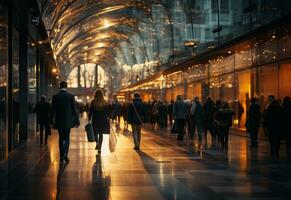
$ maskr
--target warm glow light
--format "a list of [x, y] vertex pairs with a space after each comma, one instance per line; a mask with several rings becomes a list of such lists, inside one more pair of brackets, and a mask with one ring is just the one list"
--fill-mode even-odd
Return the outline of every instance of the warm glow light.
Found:
[[111, 25], [112, 27], [112, 25], [108, 19], [104, 19], [103, 22], [103, 27], [105, 28], [109, 28]]
[[55, 68], [53, 68], [52, 71], [53, 73], [57, 73], [57, 69]]

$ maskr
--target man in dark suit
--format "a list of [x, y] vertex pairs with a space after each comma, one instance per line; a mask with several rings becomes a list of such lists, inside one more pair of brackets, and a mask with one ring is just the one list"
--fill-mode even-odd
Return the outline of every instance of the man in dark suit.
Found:
[[67, 90], [67, 83], [63, 81], [60, 84], [60, 92], [52, 97], [52, 116], [54, 120], [54, 128], [58, 129], [59, 137], [59, 143], [60, 159], [61, 163], [64, 159], [67, 162], [69, 162], [68, 155], [69, 146], [70, 142], [70, 132], [71, 128], [76, 127], [80, 125], [78, 114], [76, 108], [74, 97], [74, 96], [68, 93]]

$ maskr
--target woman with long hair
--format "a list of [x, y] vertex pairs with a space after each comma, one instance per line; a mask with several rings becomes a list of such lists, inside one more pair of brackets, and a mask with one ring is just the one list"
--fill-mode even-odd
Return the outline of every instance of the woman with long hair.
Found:
[[96, 149], [100, 155], [103, 139], [103, 134], [109, 134], [110, 130], [109, 119], [109, 111], [108, 106], [102, 91], [101, 89], [97, 89], [95, 93], [94, 99], [92, 101], [90, 105], [89, 117], [89, 121], [91, 121], [93, 126], [95, 139], [96, 141]]

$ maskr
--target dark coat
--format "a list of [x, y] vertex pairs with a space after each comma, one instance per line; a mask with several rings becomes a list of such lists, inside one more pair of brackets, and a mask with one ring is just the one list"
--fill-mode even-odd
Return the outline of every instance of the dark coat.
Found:
[[109, 114], [109, 110], [108, 106], [105, 106], [101, 108], [94, 108], [94, 107], [91, 101], [89, 115], [89, 119], [92, 120], [92, 124], [94, 128], [94, 129], [98, 134], [100, 133], [105, 134], [109, 134], [110, 132]]
[[232, 116], [235, 114], [233, 110], [232, 109], [228, 109], [222, 108], [218, 110], [217, 110], [214, 116], [216, 126], [221, 127], [226, 127], [228, 128], [232, 126]]
[[[196, 103], [196, 106], [195, 111], [193, 115], [191, 114], [190, 113], [190, 118], [192, 123], [197, 125], [198, 127], [202, 127], [203, 125], [203, 109], [202, 105], [198, 102], [194, 102]], [[192, 104], [191, 104], [190, 109], [191, 111], [191, 108]]]
[[44, 101], [41, 101], [37, 103], [34, 109], [34, 111], [37, 115], [37, 122], [40, 124], [48, 124], [50, 122], [51, 108], [50, 104], [49, 103]]
[[266, 129], [268, 133], [266, 134], [271, 134], [268, 136], [275, 137], [281, 137], [282, 135], [284, 122], [283, 109], [281, 105], [280, 105], [278, 101], [272, 101], [264, 112], [264, 126]]
[[260, 105], [256, 103], [250, 105], [249, 110], [248, 116], [246, 124], [247, 128], [250, 132], [253, 129], [258, 129], [256, 128], [260, 127], [261, 119], [261, 112]]
[[207, 100], [203, 107], [204, 115], [205, 123], [208, 127], [208, 125], [213, 123], [213, 118], [215, 110], [215, 103], [211, 100]]
[[133, 103], [143, 123], [145, 121], [146, 117], [145, 107], [144, 104], [140, 98], [135, 98], [131, 104], [129, 105], [128, 112], [128, 123], [131, 124], [142, 124], [139, 119], [136, 112], [135, 111], [133, 105]]
[[79, 117], [77, 112], [75, 103], [74, 96], [68, 93], [67, 91], [61, 90], [58, 94], [54, 95], [52, 99], [52, 116], [54, 120], [54, 127], [57, 129], [69, 129], [75, 127], [75, 126], [80, 124], [79, 119]]

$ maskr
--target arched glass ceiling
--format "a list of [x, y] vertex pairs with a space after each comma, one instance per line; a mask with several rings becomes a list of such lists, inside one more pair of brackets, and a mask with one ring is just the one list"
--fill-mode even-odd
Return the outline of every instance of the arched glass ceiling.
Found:
[[[282, 0], [281, 4], [276, 1], [235, 0], [38, 0], [43, 20], [47, 30], [56, 61], [64, 76], [68, 76], [74, 67], [87, 63], [99, 64], [108, 72], [124, 75], [118, 72], [131, 70], [130, 74], [123, 77], [128, 79], [134, 77], [143, 77], [147, 74], [154, 73], [157, 65], [177, 59], [186, 59], [193, 55], [207, 51], [223, 43], [248, 32], [255, 28], [290, 12], [290, 0]], [[275, 8], [271, 13], [269, 8]]]

